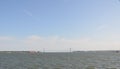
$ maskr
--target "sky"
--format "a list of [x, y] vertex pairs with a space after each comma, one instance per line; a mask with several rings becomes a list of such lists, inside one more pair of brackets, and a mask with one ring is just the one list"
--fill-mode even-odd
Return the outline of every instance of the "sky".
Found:
[[118, 0], [0, 0], [0, 51], [19, 51], [28, 50], [43, 51], [44, 49], [47, 51], [69, 51], [69, 47], [73, 50], [120, 50], [120, 1]]

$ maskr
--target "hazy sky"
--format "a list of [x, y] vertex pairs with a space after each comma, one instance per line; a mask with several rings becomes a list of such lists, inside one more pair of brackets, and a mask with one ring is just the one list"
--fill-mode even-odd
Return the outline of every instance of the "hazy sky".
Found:
[[0, 0], [0, 50], [38, 50], [42, 51], [44, 47], [47, 51], [68, 51], [69, 48], [72, 48], [72, 50], [111, 50], [120, 49], [120, 4], [119, 0]]

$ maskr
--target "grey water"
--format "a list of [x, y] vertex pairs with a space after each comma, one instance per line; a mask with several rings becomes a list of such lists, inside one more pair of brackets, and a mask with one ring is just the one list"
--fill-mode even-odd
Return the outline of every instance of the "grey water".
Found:
[[85, 51], [77, 52], [53, 52], [49, 53], [49, 52], [44, 53], [40, 52], [26, 52], [28, 51], [24, 52], [11, 52], [3, 51], [5, 52], [0, 52], [0, 69], [120, 69], [120, 54], [119, 52], [111, 51], [93, 51], [83, 52]]

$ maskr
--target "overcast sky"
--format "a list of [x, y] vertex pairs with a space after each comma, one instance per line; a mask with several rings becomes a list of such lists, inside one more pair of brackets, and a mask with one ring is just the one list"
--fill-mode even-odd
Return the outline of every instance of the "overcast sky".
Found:
[[69, 51], [69, 48], [72, 48], [72, 50], [119, 50], [120, 48], [120, 4], [119, 0], [0, 0], [0, 49], [1, 51], [6, 50], [36, 50], [43, 51], [44, 48], [47, 51]]

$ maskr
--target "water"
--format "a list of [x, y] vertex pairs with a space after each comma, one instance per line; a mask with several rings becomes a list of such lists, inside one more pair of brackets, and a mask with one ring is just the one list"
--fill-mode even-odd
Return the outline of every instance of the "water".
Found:
[[80, 52], [64, 53], [38, 53], [22, 52], [0, 52], [0, 69], [120, 69], [120, 53], [113, 52], [107, 51], [109, 52], [105, 51], [107, 52], [103, 51], [105, 52]]

